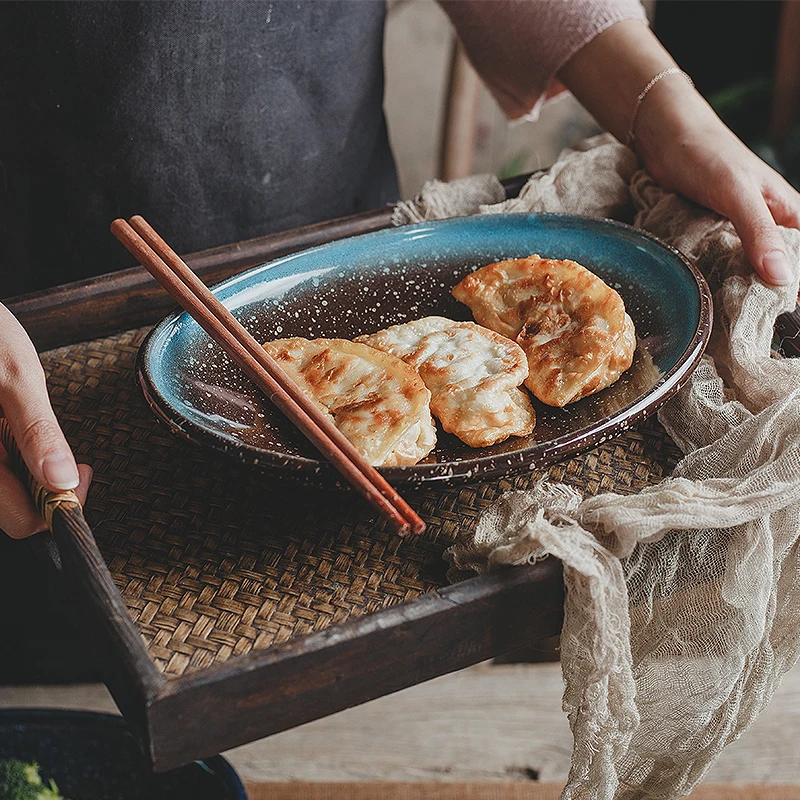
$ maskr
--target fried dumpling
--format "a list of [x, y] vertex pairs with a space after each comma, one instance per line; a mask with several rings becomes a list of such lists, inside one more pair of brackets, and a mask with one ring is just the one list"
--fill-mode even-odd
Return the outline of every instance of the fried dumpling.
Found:
[[431, 409], [445, 430], [456, 435], [471, 447], [483, 447], [502, 441], [511, 436], [526, 436], [534, 430], [535, 413], [528, 396], [520, 387], [527, 374], [526, 355], [516, 343], [485, 328], [470, 322], [457, 322], [442, 317], [430, 316], [407, 323], [396, 325], [371, 335], [358, 337], [357, 341], [399, 357], [416, 370], [431, 392]]
[[527, 258], [506, 260], [483, 267], [464, 278], [453, 290], [454, 297], [469, 306], [477, 322], [518, 342], [526, 353], [530, 372], [525, 384], [543, 403], [560, 407], [605, 388], [614, 383], [631, 364], [636, 346], [635, 330], [620, 295], [590, 271], [574, 261], [547, 259], [534, 255]]
[[365, 345], [340, 339], [307, 339], [296, 337], [264, 343], [264, 348], [305, 393], [330, 417], [336, 426], [373, 466], [399, 466], [415, 464], [429, 453], [436, 445], [436, 433], [429, 407], [430, 393], [416, 372], [398, 358]]

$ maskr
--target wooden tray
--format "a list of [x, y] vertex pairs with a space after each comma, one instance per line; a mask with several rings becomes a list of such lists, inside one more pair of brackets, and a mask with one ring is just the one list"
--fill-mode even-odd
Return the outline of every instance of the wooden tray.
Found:
[[[214, 456], [172, 435], [152, 417], [133, 378], [134, 357], [148, 326], [171, 309], [171, 302], [140, 267], [7, 302], [39, 346], [57, 414], [76, 453], [95, 467], [95, 479], [85, 511], [95, 540], [77, 540], [58, 529], [29, 541], [41, 551], [69, 601], [119, 706], [137, 732], [154, 770], [165, 770], [311, 720], [558, 633], [562, 618], [563, 589], [559, 562], [552, 560], [446, 586], [442, 553], [457, 537], [469, 534], [480, 511], [507, 489], [524, 489], [542, 476], [539, 472], [464, 486], [414, 489], [407, 497], [429, 523], [425, 536], [400, 540], [388, 531], [354, 493], [312, 493]], [[678, 450], [653, 420], [611, 442], [549, 469], [549, 476], [592, 494], [604, 491], [633, 492], [664, 477], [679, 457]], [[389, 225], [390, 208], [197, 254], [186, 259], [209, 284], [274, 257], [325, 241]]]

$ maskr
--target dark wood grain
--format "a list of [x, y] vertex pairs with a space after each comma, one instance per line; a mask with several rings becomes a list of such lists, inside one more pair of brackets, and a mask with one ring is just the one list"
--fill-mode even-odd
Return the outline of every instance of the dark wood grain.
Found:
[[152, 699], [157, 695], [165, 681], [152, 663], [139, 632], [129, 615], [80, 508], [76, 506], [61, 506], [53, 512], [53, 540], [56, 546], [46, 551], [52, 567], [61, 577], [76, 613], [74, 621], [90, 649], [100, 661], [106, 683], [120, 709], [143, 740], [147, 734], [147, 708]]
[[558, 634], [563, 620], [563, 585], [560, 561], [547, 559], [539, 563], [467, 580], [386, 610], [174, 680], [167, 682], [149, 709], [151, 756], [155, 769], [164, 770], [275, 733], [478, 662], [530, 642]]

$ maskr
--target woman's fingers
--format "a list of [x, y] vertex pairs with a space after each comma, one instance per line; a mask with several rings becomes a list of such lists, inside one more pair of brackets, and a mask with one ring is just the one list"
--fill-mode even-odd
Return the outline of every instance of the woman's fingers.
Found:
[[800, 197], [791, 185], [753, 153], [726, 127], [703, 98], [684, 80], [659, 81], [648, 95], [637, 118], [636, 151], [652, 176], [668, 190], [674, 191], [729, 218], [734, 225], [753, 268], [764, 281], [773, 285], [786, 285], [794, 280], [796, 266], [789, 261], [786, 244], [777, 225], [800, 227]]
[[75, 492], [82, 505], [85, 504], [88, 494], [88, 490], [93, 477], [93, 470], [88, 464], [79, 464], [78, 467], [80, 478], [79, 486], [75, 488]]
[[[45, 522], [39, 515], [27, 491], [11, 470], [6, 453], [0, 447], [0, 496], [3, 501], [0, 505], [0, 529], [13, 538], [21, 539], [46, 530]], [[75, 491], [81, 503], [85, 503], [93, 472], [90, 467], [82, 464], [78, 467], [80, 478], [79, 484]]]
[[[37, 481], [52, 490], [74, 489], [79, 483], [79, 475], [73, 455], [59, 426], [49, 401], [43, 369], [32, 344], [14, 316], [0, 304], [0, 403], [25, 462]], [[4, 500], [0, 494], [0, 504]]]
[[775, 221], [780, 225], [800, 229], [800, 196], [789, 184], [776, 187], [769, 187], [765, 192], [765, 199]]
[[729, 217], [741, 239], [745, 252], [758, 275], [767, 283], [778, 286], [790, 284], [794, 278], [795, 270], [786, 253], [786, 246], [782, 235], [776, 223], [776, 219], [760, 189], [747, 185], [732, 192], [729, 201], [730, 207], [721, 212]]

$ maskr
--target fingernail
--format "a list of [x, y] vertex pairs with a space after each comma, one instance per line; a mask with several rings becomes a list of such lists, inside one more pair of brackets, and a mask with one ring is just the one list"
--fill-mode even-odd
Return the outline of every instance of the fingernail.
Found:
[[779, 250], [774, 250], [765, 254], [762, 260], [762, 268], [768, 279], [772, 283], [776, 285], [786, 285], [792, 282], [794, 276], [791, 264], [785, 254]]
[[67, 456], [52, 456], [47, 458], [43, 461], [42, 468], [45, 479], [49, 485], [55, 489], [65, 490], [73, 489], [79, 485], [79, 475], [74, 460]]

